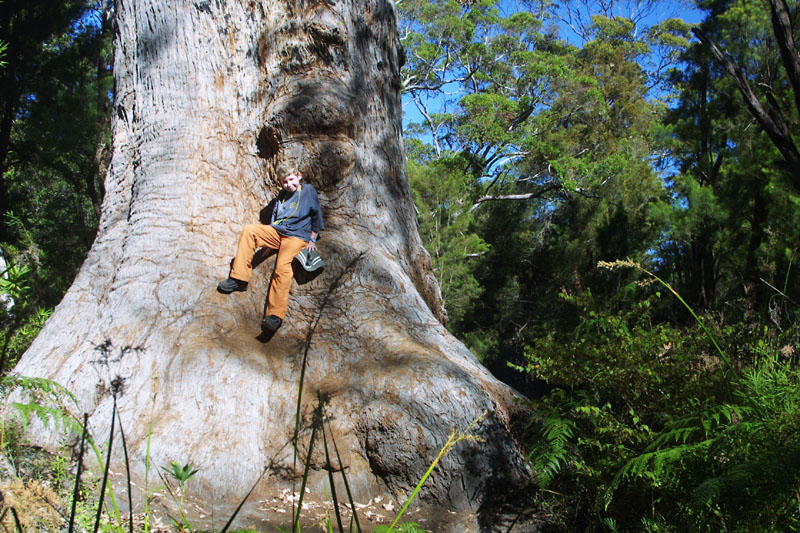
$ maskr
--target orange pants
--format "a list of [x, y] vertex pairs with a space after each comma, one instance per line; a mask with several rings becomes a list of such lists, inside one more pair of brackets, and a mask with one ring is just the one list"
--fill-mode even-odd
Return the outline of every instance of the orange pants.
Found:
[[278, 250], [274, 271], [269, 290], [267, 314], [284, 318], [288, 309], [288, 300], [293, 281], [292, 259], [308, 244], [303, 239], [296, 237], [289, 237], [281, 236], [271, 225], [257, 224], [249, 224], [244, 227], [239, 242], [230, 277], [243, 281], [249, 282], [253, 271], [252, 258], [258, 248], [264, 247]]

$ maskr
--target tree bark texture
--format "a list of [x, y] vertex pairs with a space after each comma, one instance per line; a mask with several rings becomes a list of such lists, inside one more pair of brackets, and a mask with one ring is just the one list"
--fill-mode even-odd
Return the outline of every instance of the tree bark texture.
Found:
[[[269, 466], [249, 500], [257, 501], [294, 477], [292, 441], [301, 364], [307, 362], [302, 400], [301, 465], [308, 446], [312, 414], [319, 394], [327, 398], [326, 411], [357, 501], [388, 493], [402, 503], [454, 429], [463, 428], [484, 411], [489, 415], [475, 431], [485, 442], [462, 442], [445, 458], [424, 489], [425, 502], [455, 511], [479, 510], [494, 494], [521, 486], [528, 474], [511, 430], [519, 416], [512, 391], [494, 379], [444, 327], [441, 296], [416, 226], [401, 141], [400, 68], [402, 60], [393, 4], [385, 0], [125, 0], [116, 3], [114, 145], [99, 234], [79, 276], [17, 368], [20, 374], [55, 379], [75, 393], [98, 441], [105, 439], [112, 416], [111, 381], [124, 384], [118, 403], [136, 484], [143, 488], [147, 444], [152, 465], [193, 462], [199, 471], [190, 484], [203, 508], [232, 509]], [[273, 178], [277, 164], [298, 161], [305, 180], [318, 188], [327, 227], [318, 245], [328, 265], [315, 280], [294, 286], [284, 326], [267, 343], [259, 335], [272, 261], [259, 265], [247, 293], [218, 294], [215, 284], [226, 277], [242, 225], [258, 221], [259, 210], [278, 192]], [[321, 445], [314, 446], [310, 489], [322, 498], [327, 478]], [[122, 472], [120, 450], [114, 452], [115, 471]]]

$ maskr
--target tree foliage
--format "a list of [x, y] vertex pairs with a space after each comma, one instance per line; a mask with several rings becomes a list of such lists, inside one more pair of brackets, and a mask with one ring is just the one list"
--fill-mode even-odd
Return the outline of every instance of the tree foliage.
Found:
[[414, 198], [417, 208], [421, 234], [433, 261], [434, 271], [440, 284], [450, 323], [455, 325], [460, 322], [466, 309], [472, 308], [473, 302], [480, 294], [480, 287], [473, 273], [475, 266], [490, 247], [474, 232], [471, 196], [473, 178], [463, 174], [464, 162], [458, 154], [432, 159], [418, 143], [420, 152], [409, 151], [409, 178], [413, 188]]
[[112, 86], [110, 67], [110, 6], [81, 0], [66, 2], [0, 2], [0, 40], [7, 44], [4, 67], [0, 72], [0, 199], [0, 248], [7, 268], [5, 294], [24, 283], [26, 293], [24, 298], [13, 297], [15, 303], [2, 317], [3, 338], [1, 370], [7, 370], [25, 349], [72, 281], [94, 239], [103, 195], [103, 181], [110, 151], [110, 105]]

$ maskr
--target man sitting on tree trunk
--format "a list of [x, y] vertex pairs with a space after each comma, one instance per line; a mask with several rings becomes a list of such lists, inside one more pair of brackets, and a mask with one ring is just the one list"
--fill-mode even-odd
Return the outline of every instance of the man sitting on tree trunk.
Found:
[[273, 332], [280, 327], [287, 312], [289, 295], [293, 280], [292, 261], [301, 250], [317, 251], [316, 242], [320, 233], [324, 228], [321, 210], [316, 189], [310, 184], [301, 185], [302, 176], [298, 169], [293, 167], [279, 170], [281, 190], [272, 213], [270, 224], [248, 224], [243, 228], [229, 277], [218, 284], [218, 290], [226, 294], [235, 291], [246, 291], [253, 270], [252, 259], [257, 249], [262, 247], [277, 250], [277, 257], [269, 290], [267, 311], [262, 321], [262, 327]]

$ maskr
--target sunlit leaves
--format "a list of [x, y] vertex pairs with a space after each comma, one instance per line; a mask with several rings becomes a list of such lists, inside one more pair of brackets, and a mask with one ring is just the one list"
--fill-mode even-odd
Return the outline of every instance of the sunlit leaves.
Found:
[[487, 143], [500, 145], [514, 141], [515, 137], [509, 129], [508, 125], [519, 112], [518, 103], [498, 94], [476, 93], [464, 97], [461, 101], [461, 105], [465, 113], [459, 122], [458, 133], [464, 137], [467, 141], [480, 144]]
[[409, 163], [409, 172], [423, 240], [433, 260], [434, 271], [439, 281], [451, 324], [456, 324], [474, 299], [480, 294], [481, 289], [472, 272], [474, 265], [490, 248], [472, 229], [473, 215], [471, 210], [473, 185], [472, 179], [462, 171], [466, 164], [460, 156], [453, 154], [426, 165], [419, 164], [426, 159], [424, 154], [418, 152]]
[[16, 302], [20, 301], [29, 293], [30, 289], [28, 278], [30, 270], [26, 265], [10, 265], [0, 276], [0, 294], [7, 295]]
[[[419, 111], [426, 119], [423, 131], [432, 136], [433, 146], [440, 151], [446, 148], [480, 153], [485, 168], [477, 169], [477, 176], [490, 175], [496, 170], [493, 165], [515, 151], [524, 132], [535, 130], [536, 112], [553, 100], [556, 81], [570, 75], [569, 63], [560, 55], [565, 48], [542, 30], [542, 22], [530, 13], [515, 12], [504, 18], [493, 1], [479, 2], [467, 8], [454, 2], [435, 1], [426, 3], [408, 2], [401, 4], [403, 26], [406, 30], [403, 39], [409, 61], [404, 68], [405, 88]], [[451, 114], [455, 128], [444, 127], [444, 119], [440, 113], [436, 119], [433, 113], [445, 109]]]

